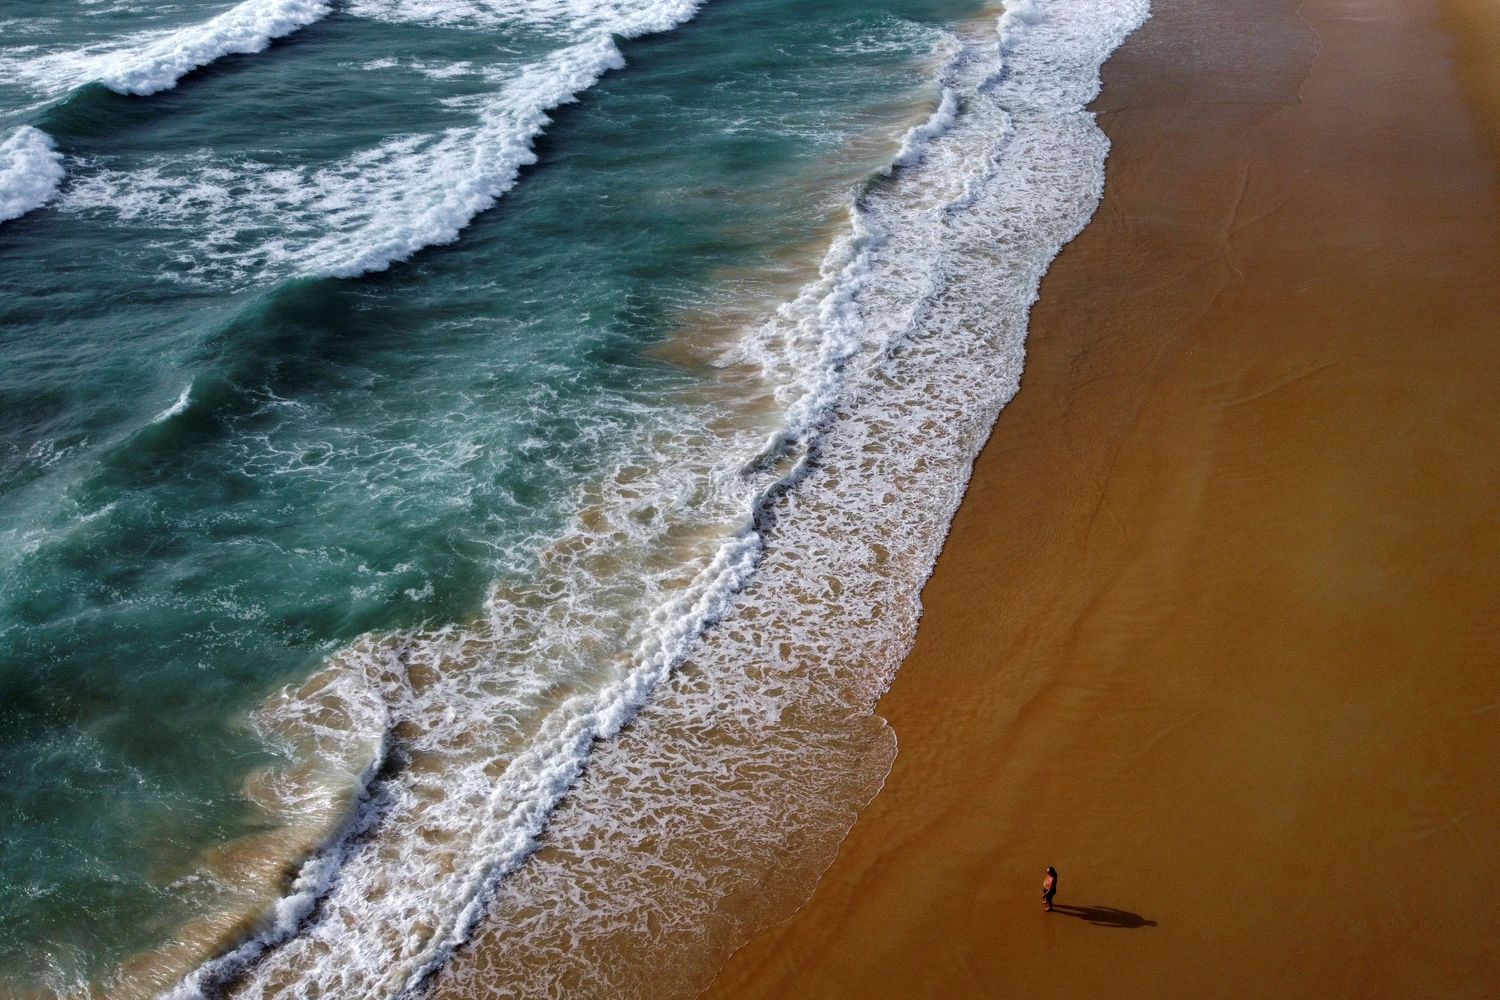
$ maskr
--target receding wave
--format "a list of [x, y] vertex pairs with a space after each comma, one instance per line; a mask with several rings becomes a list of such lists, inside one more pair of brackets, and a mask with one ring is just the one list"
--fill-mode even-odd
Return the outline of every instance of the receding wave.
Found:
[[48, 96], [57, 96], [75, 88], [95, 81], [120, 94], [144, 96], [173, 88], [182, 77], [227, 55], [260, 53], [274, 40], [290, 34], [326, 16], [332, 9], [331, 0], [246, 0], [204, 22], [176, 29], [143, 33], [80, 49], [39, 53], [23, 49], [0, 58], [0, 69], [21, 84]]
[[0, 143], [0, 222], [15, 219], [45, 204], [54, 197], [65, 176], [62, 159], [50, 137], [32, 126], [19, 126]]

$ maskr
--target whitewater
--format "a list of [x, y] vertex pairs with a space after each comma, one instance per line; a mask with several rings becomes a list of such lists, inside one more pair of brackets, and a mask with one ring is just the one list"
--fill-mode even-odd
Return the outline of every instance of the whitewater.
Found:
[[228, 55], [259, 53], [275, 41], [328, 15], [333, 5], [327, 0], [246, 0], [203, 22], [180, 27], [143, 32], [76, 49], [37, 51], [33, 46], [21, 46], [0, 58], [0, 69], [45, 95], [56, 96], [88, 83], [98, 83], [118, 93], [145, 96], [173, 88], [185, 75]]
[[931, 570], [979, 449], [1001, 408], [1016, 392], [1023, 364], [1026, 316], [1049, 262], [1087, 221], [1101, 197], [1107, 141], [1083, 107], [1097, 94], [1099, 66], [1148, 13], [1145, 3], [1063, 3], [1008, 3], [991, 30], [962, 32], [948, 41], [936, 110], [901, 143], [895, 174], [862, 188], [850, 209], [850, 226], [824, 257], [820, 279], [729, 353], [772, 372], [820, 372], [788, 412], [817, 400], [803, 445], [816, 458], [765, 520], [763, 558], [730, 609], [620, 739], [599, 747], [579, 785], [548, 823], [547, 854], [502, 883], [474, 948], [456, 957], [437, 995], [482, 996], [498, 981], [509, 995], [693, 996], [747, 936], [801, 904], [861, 806], [877, 792], [895, 749], [893, 736], [872, 711], [915, 638], [921, 586]]
[[[683, 940], [723, 899], [701, 873], [640, 850], [642, 835], [665, 824], [681, 840], [688, 813], [709, 828], [694, 841], [706, 861], [789, 811], [737, 798], [723, 815], [706, 808], [702, 791], [763, 760], [764, 742], [720, 740], [699, 760], [683, 760], [681, 746], [636, 739], [627, 754], [612, 752], [623, 725], [648, 705], [688, 730], [738, 714], [775, 727], [783, 717], [836, 698], [852, 713], [868, 712], [915, 635], [916, 597], [983, 436], [1018, 382], [1024, 318], [1046, 264], [1087, 219], [1101, 192], [1104, 139], [1081, 108], [1093, 96], [1101, 61], [1145, 13], [1128, 4], [1110, 22], [1091, 10], [1054, 5], [1052, 25], [1030, 4], [1004, 10], [990, 40], [950, 38], [937, 109], [901, 140], [894, 190], [875, 182], [857, 196], [815, 279], [771, 321], [752, 330], [717, 363], [756, 368], [782, 414], [759, 445], [745, 429], [704, 449], [666, 441], [645, 465], [661, 471], [610, 491], [590, 514], [630, 526], [603, 532], [580, 517], [559, 542], [570, 608], [548, 627], [535, 621], [521, 594], [493, 596], [487, 623], [456, 634], [410, 637], [405, 663], [443, 661], [445, 680], [417, 698], [388, 672], [382, 701], [423, 722], [422, 750], [442, 759], [377, 794], [394, 797], [382, 849], [347, 856], [315, 926], [252, 968], [235, 996], [271, 996], [293, 980], [319, 992], [361, 989], [401, 996], [423, 986], [482, 925], [485, 909], [507, 947], [495, 950], [517, 995], [547, 995], [560, 966], [578, 965], [581, 940], [620, 939], [650, 906]], [[619, 608], [591, 606], [575, 568], [631, 543], [661, 550], [666, 538], [629, 524], [628, 512], [706, 479], [718, 486], [723, 536], [686, 551], [668, 580], [644, 578], [645, 601], [625, 603], [636, 646], [597, 690], [551, 707], [545, 697], [570, 638], [606, 633]], [[822, 655], [756, 693], [744, 689], [744, 666], [761, 659], [752, 646], [775, 641], [777, 622], [762, 617], [819, 590], [826, 621], [809, 632], [805, 613], [789, 614], [787, 640]], [[594, 762], [562, 825], [552, 819], [548, 839], [590, 842], [576, 857], [588, 875], [618, 864], [617, 884], [578, 893], [578, 872], [523, 865], [596, 746], [608, 757]], [[962, 263], [976, 241], [1008, 245], [1007, 280], [983, 295], [955, 295]], [[547, 637], [546, 655], [506, 666], [521, 676], [480, 694], [468, 678], [477, 646], [492, 676], [502, 650], [527, 633]], [[508, 718], [519, 731], [533, 712], [542, 718], [520, 752], [474, 753], [471, 720]], [[716, 645], [725, 659], [712, 687], [650, 699], [687, 655], [712, 664]], [[858, 658], [833, 640], [847, 623], [857, 649], [885, 648], [876, 670], [831, 686], [819, 673]], [[633, 995], [618, 955], [578, 972], [589, 994]], [[902, 392], [873, 390], [898, 351], [926, 354], [921, 381]], [[864, 467], [840, 480], [840, 454], [867, 455], [875, 446], [905, 470], [896, 482]], [[885, 569], [861, 568], [859, 545], [837, 559], [838, 539], [886, 539]], [[630, 874], [653, 864], [674, 870], [672, 897], [645, 894]], [[566, 927], [570, 945], [525, 965], [518, 957]], [[880, 616], [855, 595], [882, 585], [894, 591]], [[982, 353], [984, 327], [1003, 320], [1009, 344]], [[827, 793], [827, 777], [778, 790], [793, 798]], [[946, 459], [945, 475], [917, 475], [908, 465], [917, 454], [927, 464]], [[845, 580], [841, 599], [808, 585], [809, 578]], [[700, 792], [662, 796], [668, 774]], [[1072, 160], [1031, 162], [1018, 153], [1030, 147]], [[639, 995], [661, 995], [659, 972], [640, 979]], [[752, 640], [735, 626], [753, 607], [759, 625]], [[879, 524], [837, 523], [832, 512], [859, 512]], [[625, 849], [613, 856], [595, 841], [605, 831]], [[785, 547], [769, 580], [766, 546]], [[934, 431], [942, 417], [958, 430], [949, 443]], [[1025, 36], [1033, 31], [1042, 50], [1026, 61]], [[455, 806], [465, 799], [484, 802], [476, 816]], [[466, 988], [477, 986], [460, 967], [449, 974]], [[849, 603], [853, 623], [827, 612]], [[847, 821], [821, 833], [831, 844]], [[498, 783], [484, 776], [504, 760]], [[591, 811], [589, 789], [604, 787]], [[789, 776], [806, 770], [782, 761]]]
[[[980, 18], [892, 34], [891, 49], [929, 67], [920, 116], [867, 151], [819, 253], [784, 269], [798, 284], [780, 300], [756, 277], [698, 303], [733, 317], [706, 340], [676, 313], [677, 361], [605, 395], [618, 418], [566, 413], [570, 433], [598, 460], [536, 459], [557, 509], [509, 537], [473, 615], [421, 615], [412, 625], [364, 630], [247, 713], [245, 727], [273, 757], [242, 788], [273, 826], [236, 839], [232, 856], [194, 862], [212, 902], [171, 937], [104, 979], [111, 996], [203, 997], [480, 995], [501, 983], [507, 995], [671, 996], [691, 996], [749, 933], [799, 904], [888, 767], [895, 743], [872, 709], [915, 637], [919, 597], [985, 435], [1020, 382], [1027, 314], [1047, 265], [1098, 205], [1107, 143], [1087, 111], [1104, 58], [1147, 16], [1145, 0], [1009, 0]], [[232, 296], [228, 326], [182, 340], [183, 357], [214, 364], [286, 296], [246, 299], [268, 284], [322, 296], [319, 279], [418, 281], [442, 268], [431, 247], [462, 253], [487, 215], [504, 215], [562, 109], [632, 62], [622, 44], [679, 30], [702, 12], [700, 2], [613, 3], [354, 0], [346, 4], [251, 1], [202, 21], [66, 50], [21, 49], [0, 56], [35, 97], [58, 98], [89, 82], [132, 96], [166, 93], [194, 70], [326, 20], [439, 33], [452, 54], [346, 59], [350, 78], [401, 70], [456, 90], [443, 100], [444, 127], [406, 130], [339, 154], [280, 160], [256, 149], [78, 150], [67, 183], [57, 141], [25, 124], [0, 143], [0, 221], [27, 215], [148, 233], [159, 285]], [[93, 447], [142, 448], [234, 419], [239, 469], [312, 483], [361, 452], [357, 440], [273, 441], [274, 427], [311, 419], [311, 403], [178, 366], [140, 406], [136, 432]], [[545, 454], [546, 438], [520, 432], [457, 445], [451, 464], [413, 450], [410, 471], [436, 496], [483, 471], [486, 453]], [[434, 579], [391, 557], [388, 586], [418, 606], [434, 597]], [[487, 32], [518, 31], [502, 57], [485, 62]], [[61, 971], [49, 988], [65, 996], [97, 988]], [[542, 494], [521, 482], [503, 491], [517, 511]], [[43, 486], [54, 471], [16, 451]], [[785, 133], [810, 145], [815, 123]], [[561, 405], [543, 398], [530, 422]], [[399, 509], [408, 494], [378, 487]], [[591, 203], [613, 212], [611, 188]]]
[[65, 174], [61, 158], [50, 138], [32, 126], [19, 126], [0, 143], [0, 222], [17, 218], [43, 205], [53, 197]]

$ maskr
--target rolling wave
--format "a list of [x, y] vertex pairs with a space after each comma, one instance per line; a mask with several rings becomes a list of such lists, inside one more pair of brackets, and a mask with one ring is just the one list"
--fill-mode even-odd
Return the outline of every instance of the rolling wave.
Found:
[[660, 5], [645, 5], [629, 0], [350, 0], [347, 10], [351, 15], [398, 23], [422, 24], [482, 30], [499, 26], [522, 24], [545, 29], [561, 29], [574, 36], [585, 30], [604, 28], [629, 37], [652, 30], [648, 25], [657, 21]]
[[[409, 763], [366, 791], [385, 812], [370, 844], [331, 843], [316, 865], [337, 874], [312, 921], [262, 953], [233, 992], [246, 1000], [274, 996], [289, 985], [308, 994], [412, 995], [474, 934], [503, 877], [517, 875], [562, 801], [654, 695], [690, 651], [701, 668], [710, 625], [729, 619], [711, 638], [759, 633], [732, 624], [768, 554], [790, 573], [784, 549], [829, 509], [874, 514], [894, 503], [891, 483], [862, 472], [891, 433], [906, 446], [877, 452], [897, 465], [928, 454], [920, 440], [951, 424], [958, 441], [947, 442], [919, 496], [941, 514], [911, 518], [911, 532], [839, 532], [835, 537], [900, 539], [905, 557], [930, 566], [977, 445], [1018, 379], [1025, 315], [1048, 261], [1092, 212], [1100, 191], [1105, 143], [1082, 106], [1103, 57], [1145, 11], [1128, 3], [1100, 28], [1083, 13], [1057, 18], [1049, 44], [1008, 82], [999, 64], [1017, 17], [955, 57], [935, 111], [903, 139], [895, 167], [858, 194], [814, 281], [721, 359], [775, 403], [718, 414], [712, 405], [611, 474], [541, 561], [538, 581], [494, 591], [479, 622], [372, 641], [329, 669], [330, 682], [347, 674], [377, 689]], [[880, 573], [862, 548], [816, 540], [791, 563], [852, 589], [902, 583], [890, 624], [858, 623], [847, 635], [889, 637], [892, 670], [915, 625], [913, 576]], [[579, 926], [608, 918], [634, 894], [584, 898], [550, 883], [522, 908], [528, 921], [577, 905]], [[795, 693], [863, 655], [824, 656], [806, 678], [779, 677], [775, 694], [761, 697], [766, 725], [796, 714]], [[611, 786], [609, 801], [652, 824], [693, 800], [636, 802], [626, 779]], [[973, 256], [990, 254], [998, 240], [1009, 258], [996, 280], [984, 271], [955, 295]], [[759, 654], [731, 643], [731, 668], [705, 690], [723, 696]], [[906, 387], [886, 375], [906, 354], [921, 354], [933, 368]], [[889, 675], [877, 672], [833, 686], [874, 696]], [[855, 564], [825, 574], [815, 553], [846, 548]], [[762, 718], [738, 702], [690, 713], [696, 723], [723, 714]], [[670, 497], [691, 495], [700, 524], [682, 526]], [[773, 585], [805, 623], [808, 607], [796, 595], [816, 591]], [[189, 979], [173, 997], [199, 997], [202, 980]], [[635, 746], [628, 756], [638, 765], [659, 748]], [[884, 617], [856, 597], [849, 613]], [[830, 462], [846, 465], [841, 485], [828, 479]], [[999, 344], [988, 336], [995, 316], [1005, 317]], [[944, 358], [951, 341], [965, 347], [966, 359]], [[523, 983], [517, 992], [545, 994], [545, 984]], [[1063, 170], [1043, 158], [1067, 153]], [[619, 983], [601, 968], [606, 993]], [[716, 824], [718, 836], [744, 818]]]
[[[806, 444], [817, 460], [767, 516], [757, 574], [692, 651], [692, 667], [665, 682], [630, 729], [596, 750], [570, 799], [548, 821], [548, 851], [505, 881], [474, 944], [450, 964], [437, 998], [478, 996], [496, 982], [517, 998], [568, 995], [631, 998], [697, 995], [725, 957], [757, 928], [799, 906], [888, 765], [894, 742], [870, 715], [915, 638], [922, 585], [933, 565], [977, 454], [999, 411], [1019, 387], [1029, 310], [1052, 258], [1087, 222], [1102, 194], [1107, 140], [1088, 111], [1103, 60], [1147, 15], [1145, 0], [1057, 0], [1023, 20], [1010, 3], [993, 31], [967, 33], [962, 51], [943, 72], [944, 101], [901, 145], [907, 163], [862, 190], [817, 279], [742, 346], [738, 356], [763, 368], [792, 412], [806, 406]], [[766, 906], [788, 877], [807, 880]]]
[[32, 126], [19, 126], [0, 145], [0, 222], [15, 219], [47, 203], [57, 192], [65, 175], [62, 159], [50, 137]]
[[[537, 160], [532, 145], [550, 123], [550, 112], [576, 99], [608, 72], [626, 64], [616, 40], [669, 30], [692, 18], [703, 0], [668, 0], [620, 13], [620, 17], [590, 28], [583, 38], [519, 68], [493, 74], [500, 87], [480, 108], [477, 124], [436, 133], [399, 136], [326, 166], [275, 168], [259, 164], [227, 164], [211, 159], [179, 159], [135, 171], [100, 170], [72, 185], [64, 205], [67, 210], [112, 213], [125, 220], [147, 219], [160, 227], [181, 229], [192, 242], [193, 257], [211, 274], [241, 281], [270, 274], [345, 277], [383, 270], [426, 247], [453, 242], [478, 214], [493, 206], [515, 184], [521, 170]], [[267, 241], [250, 236], [274, 226], [279, 235]]]
[[182, 77], [227, 55], [258, 53], [275, 41], [325, 17], [332, 9], [331, 0], [245, 0], [205, 22], [170, 30], [144, 32], [102, 44], [69, 50], [39, 53], [24, 48], [0, 58], [0, 70], [24, 86], [48, 96], [57, 96], [94, 81], [120, 94], [145, 96], [173, 88]]

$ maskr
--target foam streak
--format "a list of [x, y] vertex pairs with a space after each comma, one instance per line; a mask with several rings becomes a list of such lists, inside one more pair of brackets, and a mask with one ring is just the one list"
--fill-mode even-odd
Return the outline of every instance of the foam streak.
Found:
[[[548, 857], [527, 864], [504, 883], [478, 942], [450, 965], [440, 997], [481, 995], [496, 982], [512, 997], [545, 997], [564, 982], [570, 995], [638, 998], [696, 996], [720, 960], [764, 920], [786, 915], [801, 899], [783, 899], [780, 911], [759, 904], [791, 870], [826, 862], [871, 786], [863, 765], [879, 766], [881, 740], [868, 760], [848, 753], [915, 637], [921, 584], [931, 570], [977, 454], [998, 412], [1018, 388], [1029, 309], [1052, 257], [1086, 224], [1101, 196], [1107, 140], [1084, 107], [1097, 91], [1099, 65], [1147, 13], [1144, 0], [1055, 0], [1040, 10], [1008, 2], [994, 30], [971, 34], [944, 76], [959, 113], [940, 113], [908, 136], [906, 165], [867, 187], [852, 208], [850, 229], [831, 246], [818, 279], [746, 343], [739, 354], [784, 384], [790, 423], [775, 444], [796, 440], [818, 456], [807, 476], [775, 505], [755, 577], [693, 650], [693, 671], [669, 678], [629, 730], [597, 749], [579, 786], [548, 823]], [[689, 967], [669, 983], [663, 969]], [[854, 793], [837, 773], [854, 774]]]

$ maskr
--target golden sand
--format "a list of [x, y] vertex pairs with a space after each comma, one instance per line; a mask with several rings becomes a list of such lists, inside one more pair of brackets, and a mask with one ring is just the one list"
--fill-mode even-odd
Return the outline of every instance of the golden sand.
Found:
[[1445, 25], [1457, 49], [1459, 74], [1468, 91], [1468, 98], [1481, 112], [1478, 118], [1479, 127], [1490, 143], [1493, 156], [1500, 161], [1500, 5], [1490, 0], [1446, 0], [1443, 4]]
[[[1001, 416], [931, 583], [918, 644], [881, 708], [901, 740], [895, 768], [806, 907], [735, 955], [708, 995], [715, 998], [1136, 997], [1500, 997], [1500, 285], [1500, 183], [1482, 89], [1498, 61], [1480, 26], [1483, 4], [1451, 4], [1444, 19], [1432, 0], [1155, 0], [1154, 17], [1107, 65], [1099, 120], [1115, 142], [1102, 209], [1044, 280], [1021, 393]], [[1036, 896], [1047, 863], [1061, 870], [1060, 913], [1042, 914]]]

